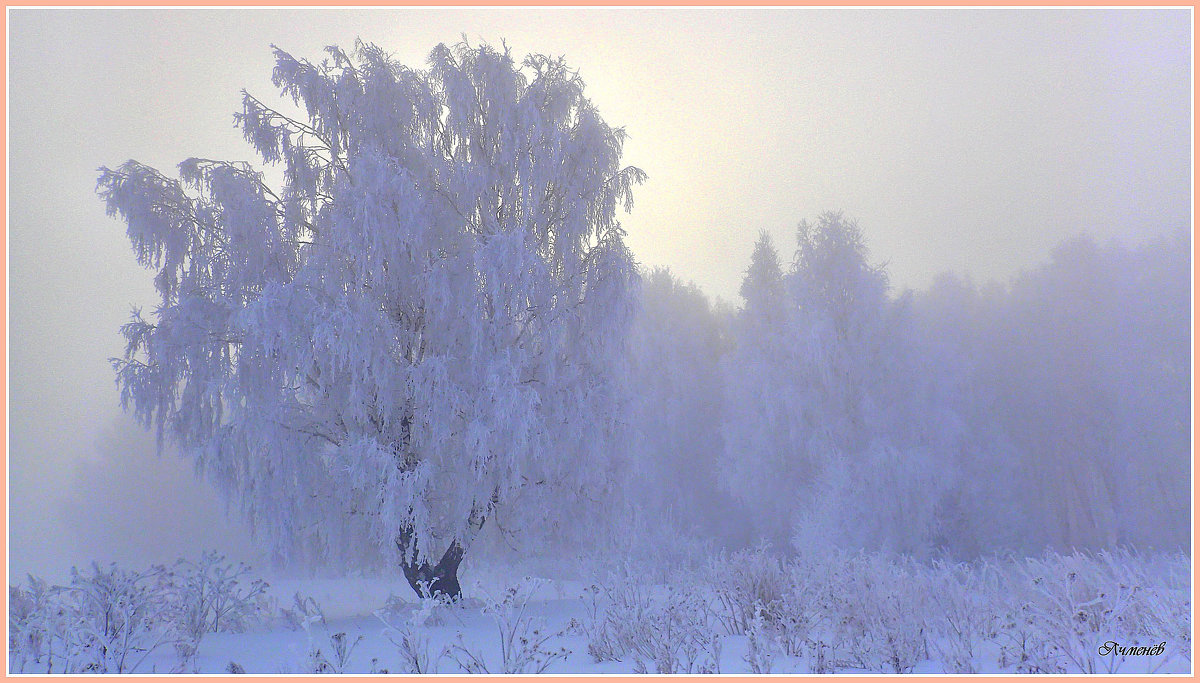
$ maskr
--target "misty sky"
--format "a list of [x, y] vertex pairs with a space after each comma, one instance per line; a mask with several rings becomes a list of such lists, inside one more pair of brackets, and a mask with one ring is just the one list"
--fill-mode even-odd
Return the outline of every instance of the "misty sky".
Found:
[[[515, 53], [561, 54], [580, 71], [604, 119], [629, 131], [625, 160], [650, 174], [624, 224], [635, 256], [645, 265], [662, 265], [732, 303], [758, 230], [768, 230], [788, 257], [797, 221], [836, 208], [859, 219], [875, 259], [888, 262], [894, 285], [920, 288], [945, 269], [968, 273], [978, 280], [1003, 279], [1046, 258], [1052, 245], [1080, 231], [1133, 243], [1191, 222], [1191, 10], [378, 10], [9, 10], [10, 569], [54, 574], [87, 559], [167, 559], [196, 546], [221, 543], [238, 552], [249, 547], [239, 530], [230, 541], [215, 496], [191, 483], [188, 465], [154, 459], [152, 438], [128, 432], [107, 359], [122, 352], [119, 330], [132, 304], [154, 305], [150, 274], [137, 267], [120, 223], [106, 217], [94, 190], [98, 167], [134, 159], [168, 171], [187, 156], [253, 160], [251, 149], [231, 123], [243, 88], [272, 102], [270, 43], [301, 57], [318, 58], [324, 44], [352, 45], [356, 37], [381, 45], [415, 67], [438, 42], [505, 40]], [[122, 535], [147, 523], [149, 530], [130, 540]]]

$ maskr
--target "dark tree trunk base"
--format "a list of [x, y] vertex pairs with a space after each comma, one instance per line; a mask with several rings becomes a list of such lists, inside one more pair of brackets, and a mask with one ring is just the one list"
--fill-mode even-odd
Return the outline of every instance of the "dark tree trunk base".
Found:
[[397, 544], [403, 558], [400, 563], [401, 568], [408, 583], [420, 598], [441, 597], [450, 601], [459, 601], [462, 596], [461, 588], [457, 575], [464, 553], [463, 548], [457, 541], [453, 542], [436, 565], [431, 565], [425, 560], [415, 561], [414, 557], [416, 553], [411, 551], [407, 542], [402, 543], [403, 534], [397, 540]]

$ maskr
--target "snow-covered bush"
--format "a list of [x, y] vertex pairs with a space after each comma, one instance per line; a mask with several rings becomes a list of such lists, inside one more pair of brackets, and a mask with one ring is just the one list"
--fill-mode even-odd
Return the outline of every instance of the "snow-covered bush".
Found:
[[87, 655], [83, 641], [82, 617], [63, 593], [65, 589], [60, 586], [51, 586], [45, 580], [29, 575], [26, 587], [10, 586], [9, 643], [9, 671], [14, 672], [69, 673], [85, 670]]
[[229, 563], [218, 553], [204, 553], [198, 561], [181, 559], [170, 569], [160, 565], [136, 572], [113, 564], [104, 569], [94, 562], [86, 572], [73, 568], [67, 586], [55, 586], [29, 575], [26, 586], [10, 586], [10, 671], [122, 673], [141, 672], [153, 652], [172, 646], [178, 655], [177, 673], [194, 669], [199, 643], [206, 633], [220, 631], [238, 632], [267, 622], [275, 610], [265, 594], [267, 584], [260, 579], [248, 580], [249, 566]]
[[1147, 591], [1141, 584], [1142, 577], [1131, 577], [1129, 566], [1135, 561], [1127, 556], [1119, 563], [1113, 563], [1108, 555], [1093, 556], [1076, 553], [1069, 555], [1048, 554], [1042, 558], [1028, 559], [1016, 568], [1015, 577], [1029, 606], [1029, 616], [1033, 626], [1040, 631], [1051, 648], [1053, 667], [1072, 673], [1114, 673], [1122, 664], [1121, 658], [1105, 657], [1098, 653], [1098, 644], [1108, 641], [1129, 642], [1136, 640], [1140, 630], [1137, 615], [1140, 593]]
[[284, 623], [292, 630], [306, 630], [312, 625], [325, 623], [324, 613], [318, 602], [310, 596], [306, 596], [298, 591], [293, 594], [292, 608], [280, 608], [280, 615]]
[[77, 602], [86, 638], [94, 658], [92, 670], [101, 673], [124, 673], [136, 671], [150, 653], [179, 639], [178, 624], [169, 621], [171, 606], [162, 586], [165, 570], [160, 566], [141, 571], [124, 570], [114, 564], [103, 570], [94, 562], [89, 573], [82, 573], [73, 568], [68, 592]]
[[[499, 637], [500, 662], [495, 673], [512, 674], [544, 673], [553, 663], [565, 659], [571, 652], [564, 647], [551, 647], [550, 641], [561, 638], [568, 630], [546, 631], [542, 620], [530, 612], [530, 601], [543, 583], [527, 577], [523, 583], [507, 588], [498, 598], [489, 595], [484, 598], [483, 612], [493, 618]], [[485, 657], [477, 651], [467, 646], [460, 632], [456, 642], [447, 647], [445, 655], [454, 660], [465, 673], [492, 673]]]
[[1190, 662], [1192, 658], [1192, 638], [1190, 564], [1186, 556], [1180, 554], [1161, 561], [1159, 572], [1150, 576], [1163, 576], [1163, 581], [1147, 581], [1148, 590], [1144, 591], [1139, 602], [1142, 620], [1140, 632], [1152, 640], [1157, 636], [1165, 638], [1169, 645], [1169, 652], [1176, 652]]
[[381, 610], [375, 614], [384, 623], [383, 636], [395, 646], [400, 658], [402, 669], [393, 673], [404, 674], [438, 674], [438, 661], [448, 653], [443, 649], [436, 657], [432, 655], [429, 634], [420, 624], [410, 620], [391, 620], [385, 611]]
[[[761, 673], [934, 671], [988, 673], [1179, 672], [1191, 658], [1190, 563], [1184, 554], [1149, 556], [1123, 551], [1065, 555], [1050, 553], [1034, 558], [993, 557], [972, 562], [920, 562], [899, 555], [835, 553], [779, 559], [759, 551], [713, 557], [701, 570], [676, 573], [663, 583], [629, 567], [584, 590], [579, 620], [548, 606], [536, 593], [540, 583], [528, 581], [483, 601], [472, 599], [431, 607], [452, 628], [430, 627], [430, 611], [417, 602], [394, 600], [377, 612], [384, 632], [358, 635], [344, 624], [329, 623], [317, 602], [297, 593], [284, 619], [305, 634], [281, 634], [298, 642], [284, 666], [298, 673], [382, 673], [381, 660], [395, 673], [479, 672], [536, 672], [563, 668], [567, 634], [584, 639], [588, 653], [607, 670], [658, 673], [716, 672], [721, 667]], [[187, 636], [173, 619], [180, 613], [173, 576], [160, 566], [142, 573], [111, 569], [77, 572], [73, 584], [55, 587], [35, 578], [10, 589], [9, 667], [14, 673], [193, 671], [183, 656], [176, 666], [169, 648]], [[1123, 646], [1165, 646], [1159, 655], [1135, 656], [1098, 650], [1110, 641]], [[745, 617], [743, 634], [730, 636], [725, 613]], [[207, 652], [202, 661], [226, 663], [232, 653]], [[112, 629], [100, 638], [96, 626], [107, 612]], [[141, 620], [120, 617], [130, 605]], [[238, 653], [233, 660], [261, 668]]]
[[834, 662], [866, 670], [890, 673], [908, 673], [918, 662], [928, 659], [925, 637], [925, 588], [920, 566], [911, 560], [879, 554], [852, 554], [834, 553], [829, 560], [824, 602], [831, 611], [826, 631]]
[[171, 605], [163, 588], [164, 569], [156, 566], [141, 572], [122, 569], [115, 564], [103, 569], [94, 562], [88, 571], [71, 570], [71, 582], [65, 586], [50, 586], [44, 581], [30, 576], [28, 588], [10, 587], [10, 665], [14, 671], [39, 671], [47, 673], [131, 673], [140, 671], [152, 652], [181, 640], [179, 626], [170, 620]]
[[424, 582], [422, 590], [418, 592], [416, 601], [412, 602], [394, 594], [390, 594], [383, 607], [375, 611], [375, 616], [388, 625], [406, 623], [418, 627], [434, 627], [444, 625], [457, 610], [471, 602], [479, 604], [477, 600], [453, 600], [442, 593], [429, 590], [429, 584]]
[[501, 672], [507, 674], [542, 673], [554, 662], [566, 658], [571, 652], [564, 647], [552, 648], [548, 645], [550, 640], [561, 637], [564, 632], [546, 632], [541, 621], [529, 612], [529, 601], [543, 583], [527, 579], [523, 584], [508, 588], [498, 600], [489, 596], [485, 601], [484, 612], [492, 617], [496, 624], [500, 639], [501, 651]]
[[303, 666], [301, 670], [305, 673], [318, 674], [343, 674], [351, 672], [350, 658], [358, 644], [364, 639], [360, 633], [351, 638], [345, 631], [334, 631], [330, 629], [323, 610], [315, 599], [297, 592], [293, 596], [293, 608], [281, 610], [284, 622], [293, 629], [304, 629], [308, 644]]
[[588, 652], [596, 662], [621, 660], [633, 649], [637, 631], [636, 624], [640, 623], [652, 607], [648, 587], [631, 575], [611, 573], [604, 587], [593, 584], [583, 591], [587, 614], [581, 626], [588, 643]]
[[306, 672], [320, 674], [326, 673], [333, 674], [345, 674], [351, 672], [350, 663], [350, 657], [357, 646], [363, 639], [363, 635], [357, 635], [352, 641], [345, 631], [340, 631], [326, 634], [327, 641], [323, 650], [321, 645], [315, 642], [311, 643], [308, 651]]
[[1166, 639], [1169, 653], [1176, 653], [1190, 661], [1191, 657], [1191, 569], [1188, 557], [1182, 554], [1151, 556], [1137, 555], [1127, 550], [1099, 552], [1097, 556], [1112, 577], [1124, 584], [1137, 587], [1136, 597], [1125, 612], [1126, 630], [1135, 634], [1140, 642]]
[[664, 598], [652, 602], [651, 608], [642, 614], [642, 619], [633, 625], [631, 657], [636, 673], [679, 674], [720, 673], [721, 638], [710, 623], [708, 602], [698, 593], [684, 588], [668, 587]]
[[1005, 573], [1005, 598], [996, 596], [996, 605], [1001, 609], [997, 613], [1001, 617], [996, 636], [999, 645], [997, 663], [1001, 670], [1011, 670], [1017, 673], [1064, 673], [1051, 645], [1046, 638], [1042, 626], [1035, 617], [1032, 605], [1021, 597], [1024, 593], [1017, 590], [1022, 587], [1009, 569]]
[[801, 558], [792, 558], [783, 566], [787, 576], [783, 597], [767, 612], [774, 617], [769, 625], [774, 642], [782, 653], [790, 657], [800, 657], [811, 650], [813, 630], [822, 622], [821, 604], [823, 585], [820, 577], [824, 576], [824, 571]]
[[[923, 661], [932, 661], [950, 674], [1000, 670], [1031, 673], [1110, 672], [1130, 664], [1118, 655], [1101, 656], [1097, 648], [1110, 639], [1125, 644], [1169, 643], [1162, 658], [1145, 664], [1151, 672], [1176, 655], [1190, 659], [1189, 566], [1185, 555], [1145, 556], [1120, 550], [1095, 554], [1047, 555], [1025, 561], [1010, 557], [984, 558], [971, 563], [919, 562], [905, 556], [836, 552], [794, 557], [781, 564], [753, 555], [715, 557], [701, 576], [702, 590], [711, 591], [713, 612], [723, 626], [731, 622], [730, 614], [742, 617], [748, 650], [743, 658], [752, 672], [798, 665], [802, 656], [811, 672], [822, 673], [851, 670], [906, 673]], [[781, 566], [786, 578], [780, 581], [776, 568]]]
[[763, 615], [764, 610], [756, 610], [750, 622], [745, 630], [747, 638], [747, 652], [743, 659], [749, 667], [751, 672], [757, 674], [767, 674], [771, 673], [774, 660], [773, 649], [771, 645], [771, 630]]
[[251, 568], [244, 563], [232, 563], [215, 551], [203, 552], [199, 560], [179, 559], [168, 576], [172, 597], [185, 611], [183, 617], [187, 626], [202, 632], [240, 632], [263, 623], [273, 610], [267, 595], [268, 583], [260, 578], [250, 578]]
[[29, 589], [14, 585], [9, 585], [8, 656], [8, 671], [26, 671], [29, 658], [41, 650], [45, 631], [36, 627], [36, 621], [45, 611], [45, 586], [43, 581], [30, 576], [27, 580]]
[[780, 559], [772, 555], [763, 547], [728, 554], [722, 553], [711, 559], [705, 569], [705, 581], [714, 593], [713, 614], [727, 635], [740, 635], [746, 633], [752, 622], [758, 619], [770, 624], [778, 623], [780, 609], [791, 589], [791, 577]]
[[596, 661], [632, 661], [636, 672], [648, 673], [719, 673], [721, 643], [707, 595], [707, 586], [696, 585], [694, 573], [678, 573], [666, 588], [648, 585], [638, 574], [628, 571], [610, 574], [606, 587], [593, 585], [584, 591], [587, 616], [580, 627], [588, 641], [588, 651]]
[[175, 645], [182, 662], [194, 661], [204, 634], [219, 632], [240, 632], [269, 620], [275, 611], [266, 593], [268, 585], [263, 579], [249, 579], [250, 567], [243, 563], [231, 563], [222, 555], [214, 551], [205, 551], [198, 560], [180, 559], [163, 577], [171, 612], [169, 617], [177, 628], [180, 636]]
[[627, 569], [622, 572], [610, 573], [605, 586], [592, 585], [583, 592], [587, 616], [579, 626], [588, 641], [588, 651], [595, 661], [632, 661], [635, 671], [642, 673], [720, 673], [721, 641], [708, 599], [708, 587], [697, 583], [695, 573], [677, 573], [667, 587], [648, 585], [640, 575]]
[[1172, 641], [1164, 657], [1146, 665], [1152, 671], [1177, 654], [1190, 659], [1188, 560], [1183, 556], [1148, 557], [1126, 552], [1045, 556], [1033, 559], [994, 557], [969, 563], [923, 562], [899, 554], [830, 552], [781, 560], [759, 550], [713, 556], [700, 572], [677, 573], [666, 587], [655, 586], [633, 571], [611, 574], [605, 586], [593, 585], [584, 592], [586, 619], [579, 625], [595, 661], [625, 661], [646, 672], [701, 671], [720, 646], [711, 631], [745, 636], [744, 662], [752, 673], [805, 668], [817, 674], [843, 671], [910, 672], [925, 661], [950, 673], [1009, 671], [1032, 673], [1117, 671], [1125, 663], [1119, 656], [1100, 657], [1098, 647], [1108, 640], [1142, 644]]
[[966, 674], [978, 672], [982, 643], [995, 639], [1001, 617], [995, 601], [1003, 589], [998, 574], [989, 563], [973, 564], [935, 561], [928, 573], [927, 589], [930, 602], [930, 608], [927, 623], [930, 654], [940, 661], [946, 673]]
[[999, 616], [991, 637], [999, 647], [998, 667], [1024, 673], [1114, 673], [1132, 665], [1132, 660], [1113, 651], [1101, 655], [1100, 646], [1110, 641], [1124, 645], [1154, 645], [1165, 643], [1164, 652], [1155, 659], [1139, 662], [1140, 671], [1153, 670], [1176, 655], [1191, 660], [1189, 559], [1183, 555], [1148, 556], [1123, 550], [1063, 555], [1048, 552], [1041, 557], [993, 562], [989, 568], [997, 579], [987, 578], [989, 588], [999, 583], [998, 589], [979, 591], [992, 596], [990, 612]]

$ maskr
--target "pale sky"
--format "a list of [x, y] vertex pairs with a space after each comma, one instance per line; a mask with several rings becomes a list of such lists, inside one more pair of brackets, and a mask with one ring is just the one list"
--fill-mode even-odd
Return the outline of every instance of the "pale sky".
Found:
[[[1079, 232], [1134, 242], [1191, 222], [1191, 10], [1175, 10], [363, 10], [9, 10], [10, 569], [51, 573], [90, 559], [137, 559], [223, 542], [245, 549], [244, 539], [227, 540], [217, 506], [207, 492], [188, 491], [187, 518], [163, 525], [167, 502], [190, 484], [179, 461], [153, 459], [146, 439], [127, 434], [107, 358], [121, 353], [119, 330], [132, 304], [153, 306], [151, 275], [137, 267], [120, 223], [106, 217], [94, 190], [98, 167], [135, 159], [168, 171], [187, 156], [252, 160], [252, 151], [231, 123], [243, 88], [270, 102], [271, 43], [299, 57], [320, 58], [323, 45], [373, 41], [416, 67], [438, 42], [505, 40], [515, 53], [561, 54], [580, 71], [603, 117], [630, 132], [625, 160], [650, 174], [624, 224], [632, 251], [644, 265], [663, 265], [732, 303], [758, 230], [769, 230], [784, 256], [790, 256], [796, 222], [836, 208], [859, 219], [875, 259], [887, 262], [896, 286], [919, 288], [946, 269], [969, 273], [977, 280], [1003, 279], [1046, 258], [1052, 245]], [[120, 537], [146, 523], [139, 515], [159, 522], [134, 542]], [[131, 453], [121, 466], [104, 464], [120, 453]]]

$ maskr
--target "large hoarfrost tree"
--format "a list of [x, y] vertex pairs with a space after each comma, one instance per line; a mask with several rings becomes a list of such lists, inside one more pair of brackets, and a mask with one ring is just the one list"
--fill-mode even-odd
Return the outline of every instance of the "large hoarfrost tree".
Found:
[[546, 502], [558, 494], [595, 499], [611, 484], [611, 447], [623, 401], [609, 369], [621, 358], [636, 272], [615, 213], [632, 208], [631, 187], [644, 179], [641, 170], [619, 165], [625, 132], [607, 125], [583, 92], [583, 81], [560, 60], [535, 55], [517, 63], [508, 50], [464, 45], [434, 48], [425, 70], [403, 67], [375, 46], [359, 44], [352, 53], [329, 47], [327, 59], [316, 64], [277, 50], [273, 81], [296, 107], [272, 107], [246, 93], [237, 122], [264, 162], [281, 166], [284, 182], [275, 190], [250, 165], [189, 158], [175, 179], [133, 161], [102, 171], [97, 188], [111, 214], [123, 218], [140, 264], [153, 269], [161, 303], [149, 317], [137, 312], [123, 330], [128, 343], [125, 357], [114, 361], [124, 404], [188, 454], [240, 502], [244, 512], [285, 557], [396, 556], [414, 590], [458, 596], [457, 568], [467, 548], [486, 522], [503, 511], [508, 531], [549, 523]]

